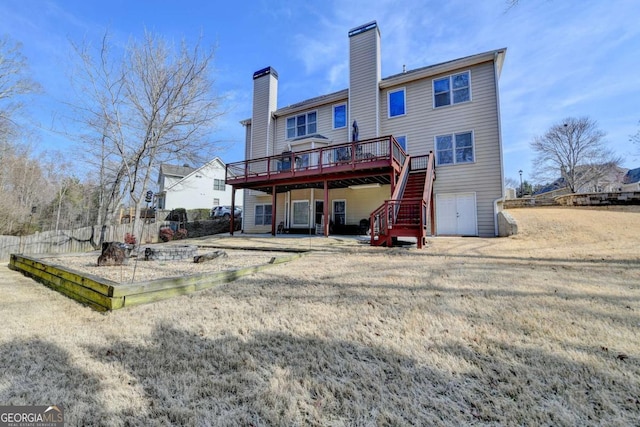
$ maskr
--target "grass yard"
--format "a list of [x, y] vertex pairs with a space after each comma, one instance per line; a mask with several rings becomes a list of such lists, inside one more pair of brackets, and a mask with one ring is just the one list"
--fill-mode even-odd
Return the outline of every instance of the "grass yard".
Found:
[[216, 244], [235, 246], [288, 246], [314, 249], [309, 255], [211, 290], [101, 315], [5, 267], [0, 272], [0, 405], [62, 405], [68, 425], [168, 425], [257, 426], [482, 425], [627, 426], [640, 424], [640, 208], [611, 209], [545, 208], [509, 210], [519, 223], [520, 234], [505, 239], [433, 238], [426, 249], [374, 248], [353, 241], [320, 238], [272, 239], [239, 237], [214, 240]]

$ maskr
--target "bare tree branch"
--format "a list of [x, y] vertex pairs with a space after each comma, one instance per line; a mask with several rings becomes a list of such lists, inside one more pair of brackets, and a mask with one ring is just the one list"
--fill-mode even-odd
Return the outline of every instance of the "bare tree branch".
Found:
[[622, 160], [613, 153], [604, 143], [605, 133], [598, 129], [596, 122], [587, 117], [575, 118], [570, 117], [552, 126], [544, 135], [535, 137], [530, 146], [536, 155], [534, 161], [534, 174], [539, 182], [553, 181], [560, 176], [573, 194], [584, 186], [599, 179], [611, 168], [620, 164]]

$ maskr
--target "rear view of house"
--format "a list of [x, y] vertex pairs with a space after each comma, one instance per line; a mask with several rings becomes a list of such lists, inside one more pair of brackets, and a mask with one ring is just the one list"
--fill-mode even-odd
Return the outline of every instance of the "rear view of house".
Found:
[[405, 236], [417, 237], [420, 247], [428, 234], [447, 235], [496, 236], [497, 201], [502, 198], [503, 180], [498, 81], [506, 50], [500, 49], [408, 71], [381, 78], [380, 31], [375, 21], [349, 31], [349, 88], [303, 101], [290, 106], [277, 108], [278, 74], [271, 66], [254, 73], [253, 115], [242, 123], [246, 131], [245, 161], [227, 165], [226, 182], [236, 189], [244, 189], [244, 231], [248, 233], [276, 233], [279, 225], [285, 230], [320, 231], [325, 234], [347, 232], [363, 226], [370, 230], [373, 244], [390, 244], [393, 238]]

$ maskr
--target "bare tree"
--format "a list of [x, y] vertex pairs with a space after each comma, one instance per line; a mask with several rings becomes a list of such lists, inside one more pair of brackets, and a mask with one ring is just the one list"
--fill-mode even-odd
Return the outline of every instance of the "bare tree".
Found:
[[221, 114], [220, 99], [213, 94], [212, 64], [213, 49], [203, 50], [198, 41], [192, 49], [184, 41], [177, 48], [158, 36], [146, 32], [142, 41], [132, 40], [127, 47], [123, 56], [113, 56], [111, 52], [115, 49], [106, 33], [98, 50], [93, 52], [89, 46], [74, 47], [82, 60], [82, 71], [75, 80], [84, 96], [80, 109], [86, 132], [81, 139], [92, 159], [91, 164], [99, 172], [102, 192], [99, 198], [103, 225], [109, 219], [108, 211], [114, 212], [121, 201], [129, 203], [137, 208], [132, 231], [139, 236], [141, 228], [139, 213], [144, 203], [144, 193], [150, 188], [152, 175], [158, 168], [160, 163], [175, 160], [197, 162], [210, 158], [213, 148], [210, 137], [213, 126]]
[[21, 54], [21, 44], [4, 36], [0, 41], [0, 199], [5, 208], [0, 217], [0, 234], [9, 234], [24, 233], [27, 220], [31, 212], [31, 207], [42, 203], [47, 196], [38, 160], [31, 156], [32, 150], [30, 145], [24, 142], [29, 140], [31, 136], [29, 126], [20, 123], [23, 113], [22, 109], [27, 95], [39, 92], [41, 87], [28, 76], [28, 68], [26, 58]]
[[[640, 154], [640, 130], [638, 130], [635, 134], [630, 136], [630, 142], [631, 142], [637, 146], [637, 153]], [[639, 124], [640, 126], [640, 121]]]
[[584, 185], [597, 180], [609, 169], [619, 164], [622, 160], [615, 155], [613, 151], [606, 146], [604, 141], [605, 133], [599, 129], [596, 122], [587, 117], [576, 118], [570, 117], [554, 125], [543, 135], [534, 138], [530, 145], [536, 155], [533, 164], [534, 175], [539, 182], [552, 182], [560, 176], [573, 194]]
[[38, 92], [40, 89], [39, 85], [27, 76], [28, 68], [26, 59], [21, 52], [21, 44], [13, 41], [6, 37], [0, 39], [0, 135], [5, 135], [16, 126], [15, 117], [16, 113], [22, 108], [23, 104], [22, 99], [24, 95]]

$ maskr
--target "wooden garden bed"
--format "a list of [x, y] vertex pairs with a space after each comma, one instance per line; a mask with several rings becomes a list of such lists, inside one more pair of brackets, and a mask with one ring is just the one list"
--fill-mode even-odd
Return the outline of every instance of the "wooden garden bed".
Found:
[[[52, 262], [47, 262], [48, 255], [32, 255], [12, 254], [10, 259], [9, 268], [20, 272], [33, 279], [99, 311], [107, 311], [161, 300], [202, 290], [221, 284], [230, 282], [244, 276], [258, 272], [274, 265], [290, 261], [303, 255], [303, 252], [291, 252], [286, 255], [274, 257], [267, 263], [243, 268], [214, 272], [205, 272], [186, 276], [155, 279], [123, 284], [91, 274], [83, 272]], [[60, 261], [58, 257], [50, 261]]]

